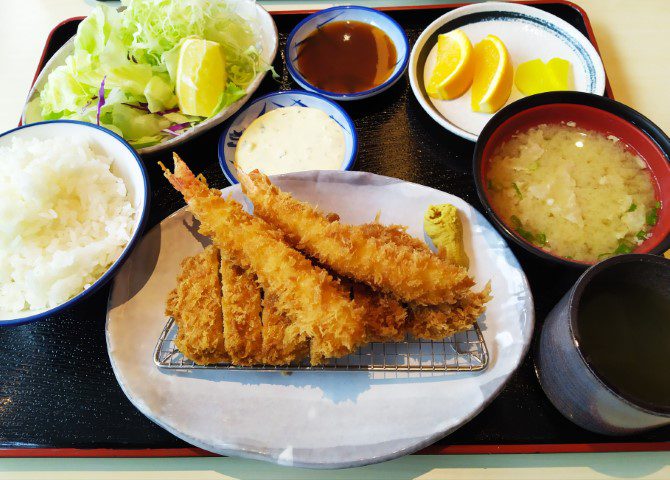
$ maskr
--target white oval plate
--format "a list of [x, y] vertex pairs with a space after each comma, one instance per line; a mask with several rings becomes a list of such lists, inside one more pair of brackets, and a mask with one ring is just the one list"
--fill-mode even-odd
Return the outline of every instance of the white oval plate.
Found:
[[[131, 402], [147, 417], [190, 444], [221, 454], [266, 460], [286, 465], [321, 468], [353, 467], [378, 462], [411, 453], [438, 440], [471, 419], [495, 397], [526, 354], [535, 321], [532, 298], [525, 275], [504, 240], [480, 213], [458, 197], [427, 187], [369, 173], [345, 171], [318, 171], [296, 173], [272, 178], [279, 187], [326, 210], [339, 213], [344, 221], [354, 223], [369, 222], [381, 210], [381, 222], [407, 224], [412, 235], [423, 238], [422, 220], [425, 209], [431, 204], [451, 202], [463, 213], [465, 244], [471, 260], [471, 272], [480, 288], [491, 279], [493, 298], [484, 317], [479, 320], [490, 355], [489, 368], [479, 373], [434, 372], [409, 373], [309, 371], [283, 375], [279, 372], [229, 371], [195, 371], [184, 373], [161, 371], [153, 364], [153, 350], [166, 320], [164, 313], [165, 299], [175, 284], [181, 258], [201, 251], [203, 238], [194, 234], [193, 217], [182, 208], [146, 234], [115, 279], [111, 293], [106, 329], [108, 351], [115, 376]], [[222, 191], [245, 203], [239, 184]]]
[[[138, 149], [138, 153], [143, 154], [153, 153], [172, 148], [207, 131], [223, 122], [239, 110], [249, 99], [260, 85], [267, 72], [262, 72], [247, 86], [246, 95], [242, 98], [221, 111], [214, 116], [205, 120], [186, 132], [155, 145]], [[74, 37], [72, 37], [50, 59], [39, 74], [30, 91], [21, 118], [23, 124], [33, 123], [43, 121], [40, 110], [31, 107], [31, 102], [38, 97], [45, 84], [50, 73], [57, 67], [65, 63], [65, 59], [74, 51]], [[260, 4], [253, 2], [248, 2], [253, 11], [244, 13], [247, 18], [255, 14], [255, 21], [259, 28], [260, 42], [262, 48], [261, 59], [268, 64], [272, 64], [276, 55], [278, 46], [278, 37], [277, 28], [273, 18]]]
[[[604, 95], [606, 80], [603, 64], [597, 52], [588, 39], [568, 23], [553, 15], [533, 7], [513, 3], [485, 2], [456, 9], [440, 17], [428, 26], [417, 40], [412, 50], [409, 67], [411, 88], [422, 107], [431, 117], [446, 129], [468, 140], [475, 141], [492, 114], [473, 112], [470, 105], [471, 90], [455, 100], [441, 100], [430, 98], [425, 91], [424, 85], [428, 80], [436, 62], [437, 48], [437, 35], [459, 28], [465, 32], [473, 46], [489, 34], [497, 35], [505, 44], [510, 54], [515, 71], [518, 64], [537, 58], [547, 61], [555, 57], [563, 58], [571, 63], [573, 76], [572, 90]], [[524, 96], [513, 85], [508, 104]]]

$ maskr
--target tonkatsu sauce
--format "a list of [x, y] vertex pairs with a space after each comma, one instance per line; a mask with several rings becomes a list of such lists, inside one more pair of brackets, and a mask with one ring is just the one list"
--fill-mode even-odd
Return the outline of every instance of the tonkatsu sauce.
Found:
[[301, 75], [311, 84], [325, 91], [345, 94], [356, 93], [371, 89], [385, 82], [393, 72], [397, 59], [397, 52], [392, 40], [381, 29], [366, 23], [355, 21], [338, 21], [329, 23], [317, 29], [301, 43], [298, 49], [297, 67]]

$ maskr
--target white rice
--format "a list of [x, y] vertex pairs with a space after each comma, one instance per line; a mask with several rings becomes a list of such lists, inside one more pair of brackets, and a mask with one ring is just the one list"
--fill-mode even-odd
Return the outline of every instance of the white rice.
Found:
[[87, 141], [76, 138], [56, 138], [45, 140], [14, 138], [10, 147], [0, 147], [0, 302], [0, 311], [40, 310], [55, 307], [83, 291], [96, 281], [120, 255], [132, 234], [135, 212], [129, 200], [124, 182], [110, 171], [112, 160], [96, 152]]

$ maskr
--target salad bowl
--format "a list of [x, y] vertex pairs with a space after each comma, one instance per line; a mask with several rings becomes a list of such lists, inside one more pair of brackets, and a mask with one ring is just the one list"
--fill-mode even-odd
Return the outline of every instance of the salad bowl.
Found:
[[[265, 76], [266, 71], [260, 70], [248, 85], [244, 96], [215, 114], [172, 138], [164, 140], [157, 144], [143, 147], [135, 147], [140, 154], [149, 154], [173, 148], [219, 125], [233, 115], [244, 105], [257, 89]], [[49, 75], [58, 67], [65, 64], [66, 60], [75, 50], [75, 37], [71, 37], [49, 60], [35, 80], [28, 95], [21, 118], [21, 124], [28, 124], [44, 121], [39, 102], [39, 97], [47, 82]], [[276, 25], [271, 15], [259, 3], [242, 0], [238, 4], [243, 6], [245, 17], [254, 19], [252, 25], [255, 27], [261, 49], [260, 60], [267, 65], [271, 65], [276, 55], [278, 47], [278, 34]]]

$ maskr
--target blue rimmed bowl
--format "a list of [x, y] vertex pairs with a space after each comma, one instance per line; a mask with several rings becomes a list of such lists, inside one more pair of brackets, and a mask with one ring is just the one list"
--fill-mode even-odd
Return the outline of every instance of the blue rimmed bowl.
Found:
[[234, 165], [235, 153], [239, 139], [248, 126], [255, 120], [267, 112], [281, 108], [294, 106], [315, 108], [324, 112], [342, 128], [345, 140], [345, 151], [340, 170], [350, 170], [354, 163], [358, 147], [358, 140], [356, 131], [352, 120], [342, 107], [322, 96], [309, 92], [294, 90], [276, 92], [260, 97], [252, 102], [244, 109], [226, 123], [219, 141], [218, 150], [219, 162], [225, 176], [232, 185], [238, 183], [237, 172]]
[[[388, 15], [372, 8], [351, 5], [333, 7], [319, 11], [305, 18], [292, 30], [288, 37], [285, 50], [285, 56], [287, 67], [293, 79], [303, 88], [335, 100], [342, 101], [364, 99], [385, 91], [398, 81], [407, 68], [410, 52], [408, 39], [402, 27]], [[302, 76], [297, 66], [297, 60], [300, 44], [316, 30], [331, 21], [355, 21], [370, 24], [385, 32], [394, 44], [397, 54], [397, 60], [394, 70], [385, 82], [371, 89], [359, 92], [344, 94], [323, 90], [311, 84]]]
[[16, 128], [0, 134], [0, 147], [10, 145], [14, 138], [47, 140], [51, 138], [68, 136], [86, 139], [98, 152], [112, 159], [111, 170], [116, 176], [122, 179], [127, 190], [128, 198], [136, 213], [131, 237], [120, 255], [92, 285], [67, 301], [49, 309], [41, 310], [27, 310], [16, 312], [0, 310], [0, 326], [17, 325], [45, 319], [79, 303], [108, 282], [117, 272], [135, 246], [144, 228], [149, 211], [150, 187], [148, 176], [144, 164], [136, 151], [123, 139], [111, 131], [96, 125], [84, 122], [68, 120], [59, 120], [34, 123]]

